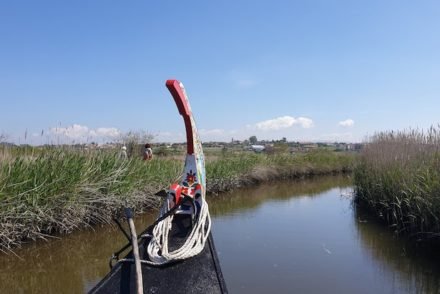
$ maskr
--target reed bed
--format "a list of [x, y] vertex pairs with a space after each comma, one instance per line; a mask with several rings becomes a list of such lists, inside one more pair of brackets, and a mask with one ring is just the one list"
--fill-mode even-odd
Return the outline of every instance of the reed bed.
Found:
[[208, 162], [207, 167], [207, 190], [211, 193], [216, 193], [228, 191], [235, 188], [257, 184], [259, 183], [283, 179], [292, 179], [308, 177], [316, 175], [322, 175], [344, 173], [352, 171], [355, 160], [355, 154], [343, 153], [339, 153], [323, 150], [317, 150], [311, 152], [293, 155], [288, 153], [273, 154], [231, 153], [223, 156], [212, 162]]
[[[64, 148], [0, 147], [0, 251], [8, 251], [28, 240], [43, 239], [53, 235], [68, 233], [76, 229], [97, 224], [110, 222], [113, 217], [117, 217], [123, 206], [132, 206], [138, 212], [158, 206], [161, 201], [154, 193], [169, 186], [171, 182], [176, 181], [182, 170], [183, 159], [176, 160], [175, 156], [156, 156], [153, 160], [145, 162], [138, 157], [122, 160], [116, 150], [89, 150], [78, 148]], [[212, 159], [207, 155], [207, 192], [216, 193], [238, 187], [281, 178], [295, 178], [319, 174], [325, 174], [349, 171], [353, 165], [353, 156], [329, 152], [318, 151], [300, 155], [280, 154], [269, 155], [244, 152], [238, 154], [226, 152]]]
[[[158, 205], [158, 199], [153, 194], [177, 177], [182, 166], [175, 161], [166, 159], [152, 161], [147, 164], [139, 159], [121, 160], [116, 152], [54, 149], [47, 149], [12, 157], [3, 156], [10, 159], [1, 161], [0, 166], [0, 250], [8, 250], [24, 240], [41, 238], [45, 238], [54, 233], [67, 233], [81, 227], [99, 223], [108, 223], [120, 210], [124, 206], [133, 206], [140, 210], [153, 207]], [[12, 149], [10, 153], [21, 152]]]
[[396, 232], [411, 236], [419, 240], [439, 240], [440, 234], [440, 127], [433, 127], [426, 131], [413, 130], [398, 132], [384, 132], [374, 135], [361, 153], [359, 164], [355, 168], [354, 178], [356, 189], [355, 201], [360, 207], [364, 207], [385, 221], [394, 228]]

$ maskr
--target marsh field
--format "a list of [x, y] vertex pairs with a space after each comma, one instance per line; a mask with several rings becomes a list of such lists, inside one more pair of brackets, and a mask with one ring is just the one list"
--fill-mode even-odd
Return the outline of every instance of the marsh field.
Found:
[[[8, 252], [30, 241], [64, 235], [78, 229], [111, 222], [112, 218], [118, 217], [125, 206], [132, 206], [138, 214], [160, 205], [161, 200], [155, 193], [177, 180], [182, 170], [184, 155], [183, 150], [173, 152], [157, 150], [153, 160], [143, 161], [140, 156], [132, 156], [127, 159], [120, 159], [119, 149], [92, 149], [48, 146], [44, 147], [22, 147], [0, 146], [0, 251]], [[428, 244], [432, 248], [438, 248], [440, 234], [440, 130], [434, 127], [426, 131], [418, 130], [378, 133], [371, 137], [360, 152], [336, 152], [324, 149], [292, 154], [284, 151], [277, 151], [270, 154], [231, 149], [205, 148], [208, 194], [214, 196], [238, 188], [278, 181], [333, 174], [352, 174], [352, 182], [354, 189], [353, 205], [381, 222], [395, 234], [407, 237], [418, 244]]]
[[[183, 164], [184, 153], [156, 155], [153, 160], [143, 161], [140, 156], [132, 156], [127, 159], [120, 158], [119, 149], [107, 150], [49, 146], [43, 147], [19, 147], [1, 146], [0, 154], [0, 250], [7, 252], [29, 240], [45, 239], [52, 235], [66, 234], [78, 229], [97, 224], [108, 223], [121, 212], [124, 206], [134, 207], [137, 213], [157, 207], [161, 200], [154, 193], [169, 186], [180, 175]], [[245, 151], [206, 150], [207, 191], [213, 195], [236, 188], [275, 180], [308, 177], [315, 175], [333, 174], [351, 172], [355, 161], [355, 155], [351, 153], [335, 152], [320, 150], [293, 155], [289, 153], [258, 154]]]

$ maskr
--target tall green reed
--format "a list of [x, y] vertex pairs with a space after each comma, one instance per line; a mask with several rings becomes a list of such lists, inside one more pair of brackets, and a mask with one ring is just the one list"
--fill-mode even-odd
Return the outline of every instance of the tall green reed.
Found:
[[[14, 147], [0, 147], [1, 158], [0, 163], [0, 250], [9, 249], [27, 239], [46, 238], [48, 234], [69, 232], [77, 228], [99, 223], [109, 222], [118, 212], [122, 206], [129, 205], [139, 209], [157, 206], [160, 201], [153, 194], [161, 189], [166, 188], [179, 177], [183, 166], [183, 156], [156, 156], [152, 161], [142, 161], [139, 155], [126, 160], [120, 158], [117, 150], [104, 150], [67, 147], [28, 147], [24, 148]], [[353, 156], [321, 151], [304, 154], [292, 155], [287, 153], [271, 154], [256, 154], [248, 152], [223, 152], [212, 157], [207, 156], [207, 192], [219, 192], [254, 183], [282, 178], [293, 178], [310, 175], [349, 171], [353, 163]]]
[[[21, 154], [17, 156], [11, 156], [0, 162], [0, 248], [8, 248], [20, 243], [23, 238], [37, 239], [56, 232], [69, 232], [76, 228], [96, 223], [109, 222], [122, 206], [131, 205], [140, 207], [151, 207], [157, 205], [157, 198], [153, 194], [158, 190], [166, 186], [179, 175], [182, 163], [171, 160], [161, 160], [146, 162], [137, 157], [122, 161], [116, 151], [98, 150], [58, 149], [39, 150], [31, 154]], [[12, 153], [20, 153], [16, 150], [11, 150]]]
[[440, 234], [440, 127], [431, 127], [428, 131], [412, 130], [397, 132], [384, 132], [374, 135], [364, 149], [360, 157], [360, 161], [355, 170], [356, 195], [355, 200], [358, 204], [367, 208], [390, 224], [398, 232], [405, 233], [420, 239], [437, 238]]

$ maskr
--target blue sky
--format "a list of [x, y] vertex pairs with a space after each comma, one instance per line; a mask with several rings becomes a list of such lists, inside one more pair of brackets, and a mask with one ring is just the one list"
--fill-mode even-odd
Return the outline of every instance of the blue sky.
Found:
[[243, 139], [255, 134], [259, 139], [279, 139], [283, 137], [297, 141], [360, 141], [377, 131], [428, 127], [440, 123], [440, 1], [165, 1], [43, 1], [0, 1], [0, 133], [7, 134], [10, 140], [35, 144], [46, 143], [62, 133], [67, 141], [110, 140], [122, 132], [144, 130], [155, 135], [155, 141], [184, 141], [182, 121], [165, 86], [166, 79], [175, 78], [184, 82], [203, 141]]

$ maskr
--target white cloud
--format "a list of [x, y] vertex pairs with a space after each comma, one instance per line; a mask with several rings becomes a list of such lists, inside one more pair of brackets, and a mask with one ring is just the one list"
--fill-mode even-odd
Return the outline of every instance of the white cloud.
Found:
[[313, 127], [313, 123], [312, 119], [304, 117], [299, 117], [297, 120], [296, 124], [300, 124], [299, 125], [304, 128], [309, 128]]
[[214, 129], [208, 130], [204, 129], [200, 129], [199, 132], [200, 135], [222, 135], [226, 132], [222, 129]]
[[96, 132], [97, 136], [110, 137], [117, 137], [121, 135], [121, 133], [118, 129], [111, 127], [113, 128], [97, 128], [95, 132]]
[[54, 127], [50, 128], [50, 134], [54, 135], [63, 136], [69, 139], [81, 140], [82, 139], [95, 139], [112, 138], [116, 138], [122, 134], [118, 129], [113, 127], [109, 128], [102, 127], [94, 129], [90, 129], [89, 127], [76, 124], [72, 125], [67, 127]]
[[352, 127], [354, 124], [354, 120], [350, 119], [345, 119], [347, 120], [340, 121], [338, 124], [339, 126], [346, 127]]
[[[91, 131], [87, 126], [83, 126], [76, 124], [71, 125], [73, 126], [63, 127], [54, 127], [50, 129], [50, 133], [57, 135], [61, 135], [65, 136], [69, 138], [75, 139], [89, 136], [89, 135]], [[92, 134], [95, 135], [95, 133]]]
[[296, 118], [289, 116], [283, 116], [277, 118], [264, 121], [260, 122], [256, 124], [255, 125], [258, 130], [268, 131], [269, 130], [278, 130], [292, 127], [293, 126], [298, 125], [303, 128], [309, 128], [313, 127], [313, 120], [309, 118], [304, 117], [300, 117]]

